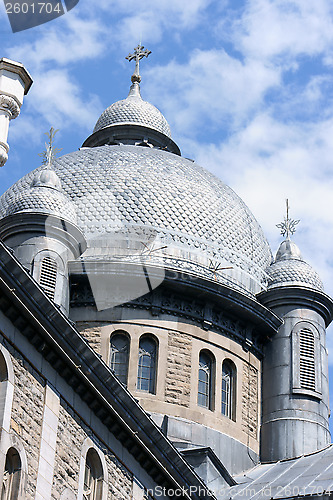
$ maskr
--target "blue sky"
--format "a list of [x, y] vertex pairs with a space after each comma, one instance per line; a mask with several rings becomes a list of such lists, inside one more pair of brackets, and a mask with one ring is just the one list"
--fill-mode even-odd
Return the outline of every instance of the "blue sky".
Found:
[[[281, 239], [275, 224], [282, 220], [285, 210], [285, 198], [289, 198], [292, 218], [302, 219], [294, 238], [306, 260], [314, 266], [323, 279], [327, 293], [333, 296], [333, 44], [333, 3], [329, 0], [186, 0], [143, 0], [139, 3], [133, 0], [100, 0], [96, 2], [80, 0], [79, 4], [67, 14], [45, 25], [15, 34], [11, 32], [2, 2], [0, 6], [0, 31], [1, 55], [22, 62], [33, 76], [34, 84], [23, 105], [20, 117], [11, 123], [9, 135], [10, 153], [8, 162], [0, 172], [0, 193], [21, 177], [40, 164], [39, 152], [43, 149], [46, 131], [52, 126], [59, 129], [57, 144], [66, 153], [77, 149], [91, 132], [98, 117], [109, 104], [127, 96], [133, 65], [124, 58], [140, 41], [153, 53], [141, 63], [142, 97], [153, 103], [164, 113], [170, 124], [174, 139], [180, 147], [184, 156], [192, 158], [216, 174], [242, 197], [263, 227], [274, 253]], [[333, 377], [333, 327], [327, 331], [331, 370]]]

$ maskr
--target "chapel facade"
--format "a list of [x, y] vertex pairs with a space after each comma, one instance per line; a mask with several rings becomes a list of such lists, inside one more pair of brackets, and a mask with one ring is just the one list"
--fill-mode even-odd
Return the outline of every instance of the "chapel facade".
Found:
[[[169, 124], [160, 111], [141, 97], [139, 61], [150, 53], [140, 45], [127, 58], [136, 62], [128, 97], [109, 106], [97, 120], [95, 128], [79, 150], [56, 158], [52, 128], [41, 166], [24, 176], [0, 197], [0, 361], [1, 392], [0, 421], [0, 469], [1, 499], [135, 500], [165, 498], [233, 498], [237, 496], [278, 498], [325, 497], [333, 490], [333, 451], [330, 444], [326, 329], [333, 317], [333, 300], [325, 294], [321, 278], [305, 260], [292, 238], [296, 222], [287, 215], [281, 226], [283, 239], [275, 256], [251, 211], [230, 187], [191, 160], [182, 157], [179, 146], [172, 139]], [[16, 118], [7, 103], [13, 102], [20, 107], [32, 81], [23, 66], [3, 58], [0, 62], [0, 127], [3, 163], [7, 160], [6, 133], [10, 120]]]

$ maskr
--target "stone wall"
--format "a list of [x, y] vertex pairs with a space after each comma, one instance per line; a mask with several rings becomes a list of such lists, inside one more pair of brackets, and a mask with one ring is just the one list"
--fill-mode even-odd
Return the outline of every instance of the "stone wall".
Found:
[[256, 440], [258, 431], [258, 371], [254, 367], [247, 363], [244, 363], [243, 368], [242, 395], [242, 429]]
[[75, 420], [75, 415], [69, 406], [62, 400], [59, 415], [59, 423], [57, 435], [56, 453], [52, 493], [55, 500], [60, 499], [60, 495], [66, 487], [77, 494], [79, 477], [81, 448], [86, 436], [85, 432]]
[[[128, 500], [132, 497], [133, 475], [104, 443], [100, 441], [91, 428], [65, 400], [61, 398], [58, 426], [57, 433], [56, 451], [52, 489], [52, 499], [59, 500], [66, 498], [76, 498], [78, 490], [83, 442], [89, 437], [104, 456], [108, 472], [108, 500]], [[45, 396], [46, 379], [10, 344], [5, 346], [11, 355], [14, 372], [14, 386], [13, 405], [11, 415], [11, 431], [23, 445], [27, 459], [27, 480], [25, 485], [24, 500], [35, 500], [41, 441]]]
[[43, 420], [44, 390], [45, 382], [27, 361], [15, 350], [7, 346], [12, 355], [12, 360], [14, 371], [15, 381], [13, 403], [11, 418], [11, 431], [18, 436], [23, 444], [27, 457], [28, 472], [25, 496], [25, 500], [34, 500], [36, 489], [39, 454], [42, 420]]
[[102, 322], [77, 322], [76, 327], [81, 334], [89, 343], [92, 348], [101, 356], [101, 338]]
[[60, 408], [58, 434], [52, 496], [53, 500], [60, 500], [62, 493], [67, 490], [72, 490], [77, 496], [80, 470], [80, 459], [82, 447], [85, 440], [88, 436], [103, 453], [106, 461], [109, 475], [108, 494], [108, 500], [127, 500], [131, 498], [132, 492], [132, 484], [133, 480], [132, 475], [110, 450], [94, 435], [89, 427], [74, 411], [67, 403], [62, 400]]
[[190, 336], [185, 334], [174, 331], [169, 331], [168, 337], [167, 369], [165, 387], [165, 400], [169, 403], [174, 403], [182, 406], [189, 407], [190, 401], [191, 377], [191, 361], [192, 341]]

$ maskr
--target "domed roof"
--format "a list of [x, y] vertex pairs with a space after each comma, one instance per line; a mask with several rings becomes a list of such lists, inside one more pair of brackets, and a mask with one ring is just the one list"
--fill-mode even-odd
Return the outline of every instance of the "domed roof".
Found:
[[[219, 279], [220, 274], [228, 275], [233, 283], [255, 293], [261, 288], [253, 290], [252, 279], [258, 284], [264, 281], [264, 269], [272, 262], [270, 248], [262, 231], [254, 217], [241, 199], [219, 179], [193, 162], [168, 152], [153, 148], [128, 145], [107, 145], [99, 147], [85, 148], [54, 160], [53, 167], [60, 179], [65, 193], [74, 203], [79, 226], [88, 240], [117, 231], [127, 231], [131, 228], [152, 228], [167, 247], [164, 256], [169, 266], [188, 272], [204, 273], [212, 279]], [[12, 207], [27, 208], [20, 200], [23, 192], [29, 187], [37, 171], [33, 171], [12, 186], [0, 199], [0, 216], [5, 216]], [[218, 262], [221, 268], [231, 265], [232, 269], [220, 273], [216, 271]], [[100, 243], [99, 255], [104, 252]]]
[[61, 182], [55, 171], [41, 166], [35, 174], [30, 184], [30, 189], [27, 185], [7, 206], [5, 212], [6, 216], [24, 212], [39, 213], [54, 215], [73, 223], [76, 224], [77, 218], [74, 204], [69, 199], [62, 191]]
[[140, 93], [139, 83], [135, 82], [131, 86], [129, 94], [126, 99], [115, 102], [105, 110], [99, 118], [94, 129], [94, 133], [104, 128], [114, 125], [125, 125], [123, 124], [140, 125], [145, 126], [164, 134], [171, 139], [171, 133], [169, 125], [162, 113], [153, 105], [148, 102], [143, 100]]
[[307, 263], [303, 259], [300, 251], [296, 244], [288, 238], [281, 243], [277, 252], [275, 260], [267, 270], [267, 274], [269, 275], [268, 287], [269, 289], [283, 286], [297, 285], [309, 287], [320, 291], [324, 291], [323, 283], [315, 270]]

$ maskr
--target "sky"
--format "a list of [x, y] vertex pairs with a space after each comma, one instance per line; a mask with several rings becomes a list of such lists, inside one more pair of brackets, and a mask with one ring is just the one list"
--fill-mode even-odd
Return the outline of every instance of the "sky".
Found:
[[[41, 26], [12, 34], [3, 3], [0, 3], [0, 35], [1, 55], [22, 62], [33, 77], [34, 83], [23, 104], [20, 117], [10, 123], [9, 140], [10, 150], [8, 163], [0, 171], [0, 194], [26, 173], [40, 165], [39, 153], [44, 149], [45, 134], [52, 126], [59, 130], [55, 143], [66, 153], [76, 150], [90, 134], [100, 114], [112, 103], [127, 96], [133, 67], [124, 57], [140, 42], [153, 53], [140, 64], [142, 97], [161, 109], [170, 124], [173, 138], [181, 149], [183, 156], [194, 159], [202, 166], [213, 172], [240, 195], [260, 222], [275, 254], [281, 239], [276, 225], [285, 216], [285, 198], [289, 199], [291, 217], [301, 221], [293, 238], [301, 250], [304, 258], [317, 270], [324, 282], [326, 292], [333, 296], [333, 77], [333, 5], [331, 0], [151, 0], [100, 0], [96, 2], [80, 0], [79, 4], [67, 14]], [[333, 327], [328, 329], [330, 373], [333, 381]]]

